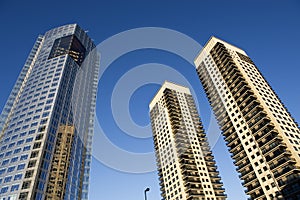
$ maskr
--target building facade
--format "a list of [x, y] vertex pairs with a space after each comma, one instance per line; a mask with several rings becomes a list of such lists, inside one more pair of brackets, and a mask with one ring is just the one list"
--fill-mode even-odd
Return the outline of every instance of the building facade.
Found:
[[298, 126], [276, 94], [272, 89], [253, 62], [243, 50], [214, 37], [212, 37], [205, 46], [195, 60], [195, 64], [199, 77], [223, 134], [244, 186], [247, 188], [246, 193], [253, 199], [300, 199], [300, 186], [299, 182], [300, 170], [300, 132]]
[[99, 58], [94, 44], [85, 31], [75, 24], [71, 24], [52, 29], [38, 37], [31, 51], [3, 110], [0, 119], [0, 200], [29, 199], [88, 199], [89, 172], [91, 159], [91, 147], [99, 68]]
[[174, 84], [169, 82], [165, 82], [149, 105], [150, 109], [151, 121], [153, 136], [156, 154], [162, 199], [167, 200], [221, 200], [226, 199], [219, 174], [217, 170], [216, 165], [205, 134], [192, 96], [188, 88]]

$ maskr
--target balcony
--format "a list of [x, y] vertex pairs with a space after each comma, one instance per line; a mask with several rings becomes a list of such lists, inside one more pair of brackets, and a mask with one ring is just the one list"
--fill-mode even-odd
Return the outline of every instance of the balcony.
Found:
[[254, 179], [255, 181], [257, 178], [254, 174], [253, 176], [249, 177], [251, 176], [248, 176], [242, 180], [244, 180], [243, 186], [247, 186], [247, 185], [252, 183]]
[[231, 146], [227, 146], [231, 149], [230, 150], [231, 153], [234, 152], [237, 147], [242, 147], [242, 143], [238, 142], [235, 143], [234, 142]]
[[257, 182], [255, 182], [255, 185], [251, 185], [247, 186], [247, 190], [246, 188], [245, 193], [249, 194], [250, 193], [254, 191], [255, 190], [261, 189], [261, 185]]
[[256, 101], [252, 102], [249, 102], [251, 103], [247, 106], [246, 106], [242, 109], [240, 108], [242, 112], [243, 115], [246, 116], [251, 112], [253, 112], [251, 111], [255, 108], [258, 109], [263, 110], [262, 106]]
[[233, 142], [234, 143], [237, 142], [237, 141], [239, 138], [235, 132], [234, 134], [233, 134], [229, 137], [225, 139], [227, 142], [227, 146], [231, 146]]
[[269, 162], [273, 160], [275, 158], [279, 159], [279, 157], [284, 156], [285, 156], [289, 157], [291, 154], [291, 152], [283, 148], [284, 149], [280, 148], [276, 150], [275, 151], [270, 153], [272, 155], [269, 155], [265, 156], [267, 162]]
[[274, 125], [269, 119], [265, 119], [259, 124], [258, 124], [255, 126], [251, 128], [252, 133], [258, 132], [267, 127], [271, 127], [271, 125], [274, 129]]
[[248, 88], [245, 88], [243, 89], [239, 92], [234, 94], [233, 96], [236, 101], [240, 98], [244, 98], [244, 96], [248, 96], [253, 95], [254, 97], [254, 93], [252, 91], [248, 90], [246, 89]]
[[246, 163], [242, 163], [238, 165], [237, 171], [240, 172], [244, 170], [244, 168], [248, 166], [249, 168], [251, 164], [249, 160], [247, 159]]
[[296, 162], [297, 161], [293, 158], [288, 158], [284, 157], [280, 159], [279, 158], [278, 162], [274, 163], [273, 162], [269, 164], [271, 170], [275, 170], [280, 167], [281, 168], [283, 168], [283, 164], [286, 165], [294, 165]]
[[254, 173], [253, 169], [251, 165], [248, 169], [249, 170], [246, 170], [241, 173], [240, 173], [239, 177], [244, 180], [245, 180], [245, 177], [248, 176], [253, 175], [251, 176], [255, 175], [255, 171]]
[[252, 109], [257, 106], [260, 106], [262, 108], [257, 100], [253, 99], [253, 96], [252, 98], [247, 100], [247, 101], [242, 103], [242, 105], [239, 105], [240, 109], [242, 112], [243, 114], [245, 108], [246, 112], [251, 109]]
[[233, 159], [237, 159], [242, 156], [239, 154], [246, 154], [245, 150], [243, 149], [238, 149], [240, 150], [230, 151], [230, 152], [234, 154], [231, 156]]

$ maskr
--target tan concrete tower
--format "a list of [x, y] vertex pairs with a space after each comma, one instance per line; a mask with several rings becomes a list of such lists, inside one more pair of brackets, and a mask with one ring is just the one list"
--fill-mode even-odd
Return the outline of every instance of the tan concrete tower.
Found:
[[150, 104], [150, 110], [152, 129], [156, 153], [159, 177], [162, 194], [163, 199], [168, 200], [222, 200], [226, 198], [215, 163], [212, 153], [209, 146], [192, 96], [188, 88], [174, 84], [169, 82], [165, 82]]
[[253, 62], [244, 51], [219, 39], [212, 37], [208, 42], [195, 60], [195, 65], [201, 82], [217, 119], [226, 141], [233, 159], [244, 185], [247, 189], [246, 193], [253, 199], [300, 199], [300, 186], [299, 182], [300, 164], [300, 135], [299, 128], [283, 104], [259, 71]]

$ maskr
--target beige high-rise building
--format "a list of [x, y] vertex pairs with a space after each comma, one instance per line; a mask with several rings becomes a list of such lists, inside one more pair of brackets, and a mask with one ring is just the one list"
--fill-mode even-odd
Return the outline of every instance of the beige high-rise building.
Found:
[[226, 196], [222, 187], [221, 179], [217, 170], [213, 156], [209, 146], [192, 96], [188, 88], [174, 84], [169, 82], [165, 82], [156, 95], [150, 104], [150, 109], [151, 121], [159, 175], [163, 200], [224, 200]]
[[224, 136], [235, 164], [245, 187], [247, 188], [246, 193], [253, 199], [300, 199], [300, 186], [299, 182], [300, 164], [300, 132], [298, 126], [285, 107], [253, 62], [244, 51], [219, 39], [212, 37], [205, 46], [195, 60], [195, 65], [200, 79]]

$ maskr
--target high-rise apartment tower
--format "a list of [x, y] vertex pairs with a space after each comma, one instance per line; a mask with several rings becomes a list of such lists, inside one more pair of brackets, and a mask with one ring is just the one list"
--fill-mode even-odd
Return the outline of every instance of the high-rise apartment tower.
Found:
[[150, 104], [150, 111], [152, 128], [158, 168], [162, 196], [164, 200], [222, 200], [226, 199], [219, 174], [217, 170], [213, 156], [209, 146], [192, 96], [188, 88], [174, 84], [169, 82], [165, 82], [160, 89]]
[[300, 134], [298, 126], [285, 107], [253, 62], [243, 50], [214, 37], [212, 37], [205, 46], [195, 60], [195, 64], [199, 77], [226, 141], [235, 164], [245, 187], [247, 188], [246, 193], [253, 199], [300, 199], [300, 186], [299, 182], [300, 174]]
[[89, 172], [91, 159], [91, 144], [93, 133], [93, 125], [99, 66], [99, 57], [94, 44], [85, 31], [75, 24], [70, 24], [53, 29], [38, 37], [31, 51], [3, 110], [0, 119], [0, 200], [29, 199], [39, 200], [44, 199], [88, 199]]

